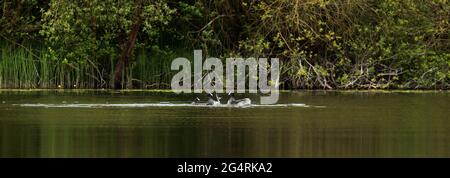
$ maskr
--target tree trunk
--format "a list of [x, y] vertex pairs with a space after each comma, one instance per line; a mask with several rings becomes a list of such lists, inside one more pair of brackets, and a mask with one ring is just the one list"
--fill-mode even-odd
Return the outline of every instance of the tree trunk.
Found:
[[136, 22], [133, 24], [132, 29], [129, 35], [128, 39], [123, 47], [122, 51], [118, 58], [117, 62], [115, 66], [114, 79], [114, 88], [119, 89], [123, 88], [124, 79], [123, 81], [124, 72], [128, 69], [129, 62], [133, 49], [134, 48], [141, 24], [142, 19], [140, 14], [142, 10], [141, 11], [142, 7], [138, 10], [137, 17], [138, 15]]

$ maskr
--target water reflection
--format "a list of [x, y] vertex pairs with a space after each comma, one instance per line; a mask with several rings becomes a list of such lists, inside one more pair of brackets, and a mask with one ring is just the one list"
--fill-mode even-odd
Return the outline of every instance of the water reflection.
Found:
[[0, 157], [7, 157], [450, 157], [450, 127], [447, 107], [450, 101], [450, 96], [446, 93], [428, 93], [422, 94], [400, 93], [342, 93], [330, 92], [324, 93], [300, 92], [282, 93], [281, 103], [301, 103], [326, 106], [326, 108], [150, 108], [31, 108], [13, 106], [12, 104], [29, 103], [56, 103], [76, 101], [83, 103], [130, 103], [156, 101], [161, 101], [165, 98], [174, 101], [182, 101], [190, 99], [169, 94], [141, 92], [123, 94], [99, 93], [44, 93], [40, 92], [28, 93], [2, 93], [0, 95], [6, 104], [0, 104]]

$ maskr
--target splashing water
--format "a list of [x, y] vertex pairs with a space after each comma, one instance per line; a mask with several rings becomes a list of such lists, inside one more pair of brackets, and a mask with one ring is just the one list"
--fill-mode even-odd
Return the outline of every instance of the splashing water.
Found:
[[301, 103], [280, 104], [270, 105], [261, 105], [255, 104], [244, 106], [238, 106], [222, 104], [223, 105], [218, 105], [194, 104], [178, 104], [166, 102], [159, 103], [138, 103], [116, 104], [13, 104], [14, 106], [27, 107], [32, 107], [55, 108], [95, 108], [114, 107], [131, 108], [154, 107], [200, 107], [217, 108], [215, 107], [222, 108], [242, 108], [263, 107], [324, 107], [322, 106], [312, 106]]

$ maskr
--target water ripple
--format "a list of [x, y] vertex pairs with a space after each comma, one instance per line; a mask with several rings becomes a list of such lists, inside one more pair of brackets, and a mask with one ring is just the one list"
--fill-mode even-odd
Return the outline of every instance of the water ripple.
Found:
[[220, 108], [243, 108], [266, 107], [274, 108], [279, 107], [301, 107], [305, 108], [310, 107], [320, 108], [324, 108], [324, 106], [312, 106], [301, 103], [278, 104], [270, 105], [262, 105], [254, 104], [245, 106], [241, 106], [227, 105], [225, 104], [221, 105], [217, 105], [195, 104], [197, 105], [191, 104], [187, 104], [165, 103], [127, 103], [125, 104], [13, 104], [14, 106], [27, 107], [32, 107], [55, 108], [103, 108], [108, 107], [131, 108], [154, 107], [197, 107]]

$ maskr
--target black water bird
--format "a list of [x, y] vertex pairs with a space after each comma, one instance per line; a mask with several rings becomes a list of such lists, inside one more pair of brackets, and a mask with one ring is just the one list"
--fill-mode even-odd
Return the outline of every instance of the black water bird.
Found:
[[247, 106], [251, 105], [251, 100], [248, 98], [239, 99], [235, 99], [234, 94], [235, 93], [229, 92], [228, 94], [229, 98], [227, 102], [227, 105], [236, 106], [242, 107], [243, 106]]
[[211, 105], [216, 106], [221, 104], [220, 101], [221, 97], [218, 96], [216, 92], [216, 96], [215, 98], [216, 98], [215, 100], [213, 95], [214, 94], [208, 93], [208, 100], [207, 105]]
[[197, 96], [196, 99], [190, 104], [195, 105], [202, 104], [199, 102], [201, 102], [199, 98]]

